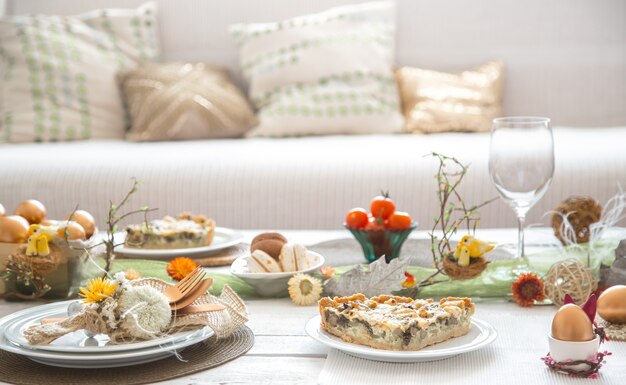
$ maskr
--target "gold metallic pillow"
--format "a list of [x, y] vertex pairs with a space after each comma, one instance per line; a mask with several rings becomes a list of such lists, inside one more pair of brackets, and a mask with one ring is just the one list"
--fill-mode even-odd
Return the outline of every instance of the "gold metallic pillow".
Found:
[[161, 64], [150, 63], [145, 64], [130, 72], [120, 76], [120, 81], [132, 122], [132, 127], [127, 136], [130, 140], [145, 141], [204, 139], [217, 138], [238, 137], [257, 124], [257, 120], [252, 109], [243, 94], [230, 80], [226, 71], [200, 63], [196, 64], [181, 63]]
[[451, 131], [486, 131], [490, 130], [493, 118], [501, 115], [503, 71], [503, 64], [499, 61], [493, 61], [473, 69], [456, 74], [446, 73], [410, 67], [404, 67], [397, 70], [396, 74], [401, 94], [405, 119], [405, 131], [412, 132], [433, 133]]

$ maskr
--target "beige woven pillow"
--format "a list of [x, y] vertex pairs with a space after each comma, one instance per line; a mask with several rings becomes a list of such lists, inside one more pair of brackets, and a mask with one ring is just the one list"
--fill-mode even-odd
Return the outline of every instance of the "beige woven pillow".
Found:
[[402, 99], [405, 122], [405, 131], [410, 132], [433, 133], [451, 131], [490, 131], [493, 118], [501, 115], [502, 107], [503, 64], [499, 61], [492, 61], [473, 69], [454, 74], [409, 67], [400, 68], [396, 73]]
[[132, 140], [142, 141], [183, 140], [239, 137], [257, 124], [255, 115], [245, 97], [230, 80], [227, 74], [223, 70], [200, 63], [195, 64], [183, 63], [157, 64], [151, 63], [143, 65], [132, 71], [120, 76], [120, 81], [132, 120], [132, 127], [127, 137]]

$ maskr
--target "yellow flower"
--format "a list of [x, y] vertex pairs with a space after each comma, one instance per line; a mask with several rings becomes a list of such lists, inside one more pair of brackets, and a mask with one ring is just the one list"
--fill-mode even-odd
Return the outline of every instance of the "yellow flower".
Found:
[[112, 295], [116, 291], [117, 286], [108, 279], [100, 277], [91, 279], [87, 282], [87, 288], [81, 287], [80, 290], [80, 294], [83, 298], [83, 303], [95, 303], [99, 302]]
[[181, 280], [193, 271], [197, 266], [197, 265], [192, 259], [184, 257], [179, 257], [170, 261], [167, 267], [167, 272], [173, 279], [177, 280]]
[[288, 283], [288, 289], [290, 297], [295, 304], [300, 305], [310, 305], [314, 303], [319, 299], [322, 292], [322, 285], [320, 280], [303, 273], [299, 273], [291, 277]]

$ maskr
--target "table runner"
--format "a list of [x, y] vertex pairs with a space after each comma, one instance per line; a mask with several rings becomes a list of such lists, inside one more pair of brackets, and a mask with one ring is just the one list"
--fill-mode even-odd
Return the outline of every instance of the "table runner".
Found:
[[320, 385], [343, 385], [347, 384], [376, 385], [391, 383], [395, 385], [452, 385], [456, 384], [469, 385], [503, 384], [510, 385], [624, 385], [626, 381], [626, 343], [612, 341], [601, 345], [601, 349], [613, 352], [602, 369], [598, 380], [580, 379], [552, 372], [539, 359], [548, 352], [548, 343], [547, 336], [550, 330], [552, 317], [556, 308], [552, 306], [542, 306], [525, 309], [512, 304], [485, 304], [477, 304], [476, 317], [488, 322], [494, 326], [498, 333], [498, 337], [494, 343], [482, 349], [440, 361], [417, 363], [385, 363], [356, 358], [331, 348], [318, 380]]

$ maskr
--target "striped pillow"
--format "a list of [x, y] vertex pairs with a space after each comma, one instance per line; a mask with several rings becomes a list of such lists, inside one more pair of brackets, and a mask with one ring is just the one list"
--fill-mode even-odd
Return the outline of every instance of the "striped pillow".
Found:
[[141, 61], [151, 60], [159, 56], [156, 20], [156, 6], [152, 3], [147, 3], [136, 9], [101, 9], [77, 16], [14, 16], [0, 19], [0, 142], [60, 141], [93, 138], [123, 138], [128, 123], [116, 78], [117, 71], [134, 69]]
[[231, 27], [231, 33], [240, 46], [240, 60], [243, 73], [249, 84], [249, 96], [258, 111], [260, 122], [259, 126], [251, 132], [250, 136], [291, 136], [333, 134], [390, 133], [402, 131], [403, 119], [400, 112], [398, 91], [394, 79], [392, 68], [394, 58], [395, 6], [394, 2], [374, 2], [333, 8], [324, 12], [271, 23], [238, 24]]

